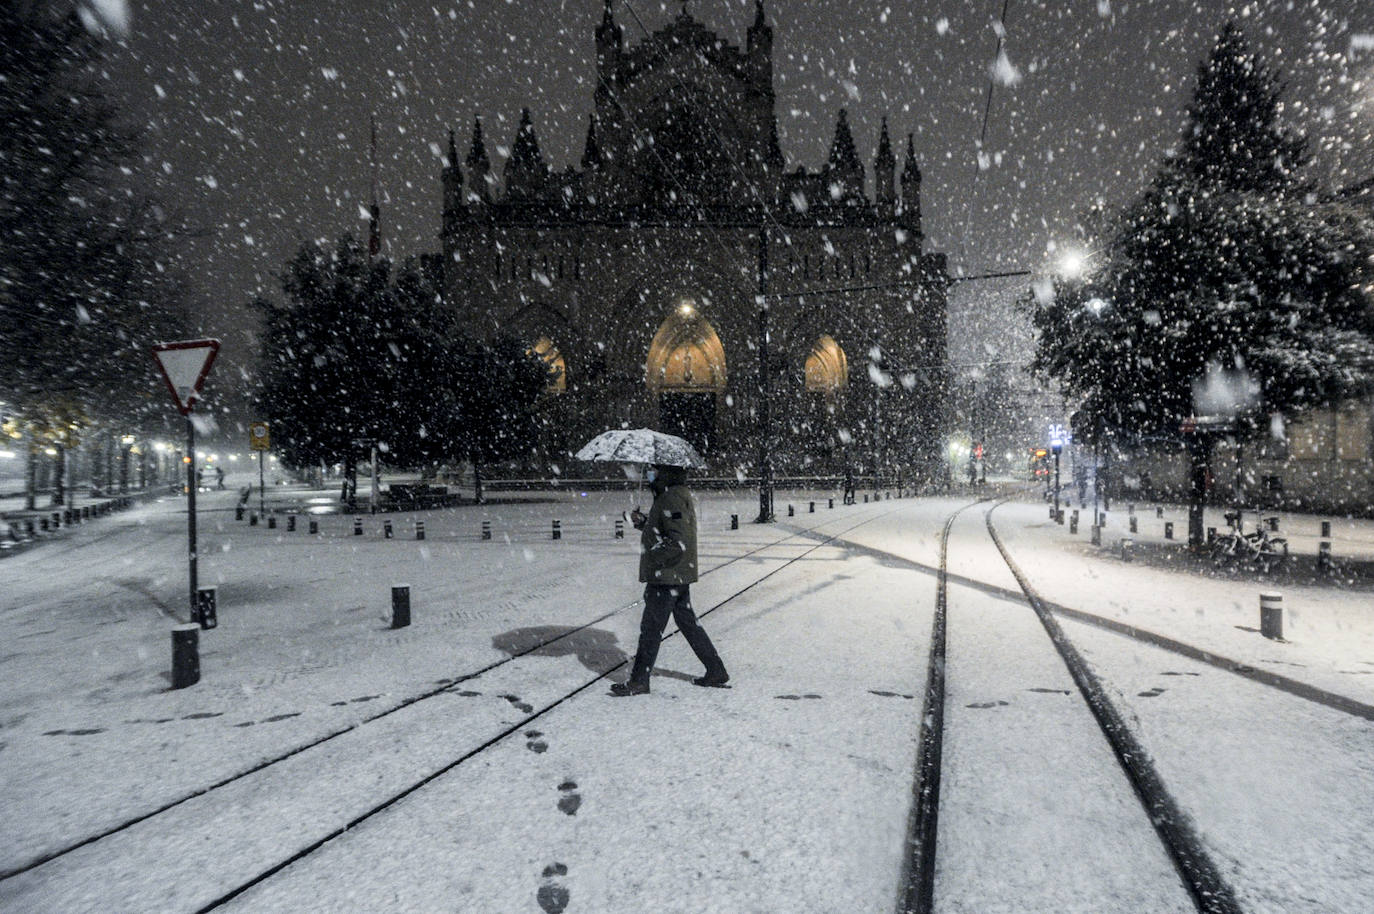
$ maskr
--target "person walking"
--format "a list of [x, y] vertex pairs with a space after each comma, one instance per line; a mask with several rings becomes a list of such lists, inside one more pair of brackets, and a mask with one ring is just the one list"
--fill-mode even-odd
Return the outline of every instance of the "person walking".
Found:
[[655, 498], [647, 516], [637, 508], [631, 514], [631, 522], [641, 533], [639, 580], [645, 584], [643, 612], [637, 649], [629, 680], [611, 685], [611, 694], [620, 697], [644, 694], [650, 692], [650, 679], [663, 633], [670, 615], [705, 668], [704, 675], [693, 679], [694, 685], [723, 688], [730, 678], [706, 631], [700, 625], [690, 603], [690, 585], [698, 580], [697, 529], [695, 508], [686, 483], [686, 468], [654, 464], [648, 471], [648, 479]]

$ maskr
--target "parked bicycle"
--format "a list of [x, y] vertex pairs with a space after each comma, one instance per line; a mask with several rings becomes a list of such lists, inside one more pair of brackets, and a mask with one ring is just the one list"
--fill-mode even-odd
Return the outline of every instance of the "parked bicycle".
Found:
[[1243, 512], [1239, 510], [1224, 514], [1230, 528], [1227, 532], [1217, 534], [1211, 545], [1211, 554], [1214, 565], [1218, 567], [1226, 565], [1235, 566], [1248, 565], [1265, 574], [1270, 573], [1283, 565], [1288, 555], [1288, 544], [1286, 538], [1279, 536], [1272, 536], [1264, 529], [1263, 518], [1258, 518], [1255, 532], [1245, 533], [1243, 527]]

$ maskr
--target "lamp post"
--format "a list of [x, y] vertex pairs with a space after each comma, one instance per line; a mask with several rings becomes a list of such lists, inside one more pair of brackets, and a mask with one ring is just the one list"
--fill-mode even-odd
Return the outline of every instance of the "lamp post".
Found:
[[768, 254], [766, 225], [761, 222], [759, 230], [757, 279], [758, 277], [758, 347], [759, 351], [757, 420], [758, 448], [759, 512], [756, 523], [774, 523], [771, 459], [769, 440], [771, 432], [769, 368], [768, 363]]

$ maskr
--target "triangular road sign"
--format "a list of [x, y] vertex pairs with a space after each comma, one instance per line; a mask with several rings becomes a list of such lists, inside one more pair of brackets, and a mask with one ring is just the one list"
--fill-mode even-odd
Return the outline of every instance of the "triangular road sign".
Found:
[[152, 349], [179, 410], [184, 415], [189, 414], [214, 361], [220, 347], [220, 341], [215, 338], [155, 344]]

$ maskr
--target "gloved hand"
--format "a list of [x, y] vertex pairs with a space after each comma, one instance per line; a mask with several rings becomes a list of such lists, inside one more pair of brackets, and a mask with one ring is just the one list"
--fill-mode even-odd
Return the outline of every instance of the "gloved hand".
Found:
[[643, 529], [648, 517], [636, 506], [630, 513], [629, 518], [635, 529]]

